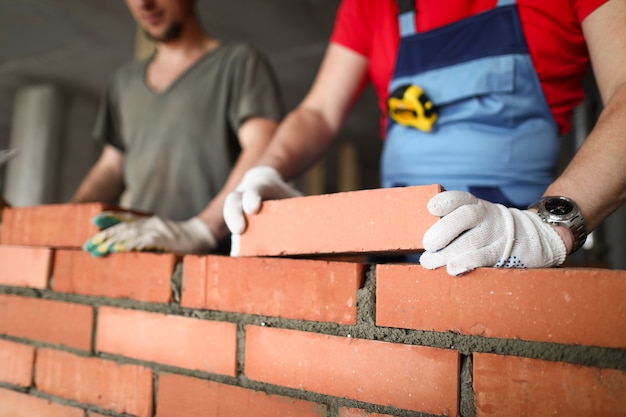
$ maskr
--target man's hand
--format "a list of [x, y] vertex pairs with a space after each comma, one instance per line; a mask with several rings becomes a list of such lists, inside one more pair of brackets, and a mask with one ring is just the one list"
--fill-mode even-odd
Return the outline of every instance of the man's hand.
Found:
[[468, 193], [459, 191], [446, 191], [435, 196], [428, 202], [428, 208], [431, 214], [442, 217], [424, 234], [423, 243], [426, 252], [421, 255], [420, 262], [425, 268], [433, 269], [446, 265], [449, 275], [459, 275], [479, 267], [534, 268], [557, 266], [564, 262], [566, 254], [566, 247], [559, 235], [553, 227], [543, 222], [537, 214], [530, 211], [511, 208], [481, 200]]
[[97, 233], [85, 243], [84, 248], [93, 255], [99, 257], [112, 253], [135, 251], [172, 252], [179, 253], [196, 253], [207, 252], [217, 247], [217, 241], [207, 224], [197, 217], [181, 222], [174, 221], [154, 216], [136, 216], [128, 213], [104, 212], [94, 218], [94, 223], [105, 229]]
[[235, 190], [228, 195], [225, 201], [223, 212], [225, 221], [232, 234], [231, 241], [231, 256], [238, 256], [239, 252], [239, 235], [244, 232], [247, 226], [244, 213], [251, 214], [257, 213], [260, 209], [263, 200], [278, 199], [300, 196], [300, 192], [286, 183], [275, 169], [268, 166], [260, 166], [248, 170]]

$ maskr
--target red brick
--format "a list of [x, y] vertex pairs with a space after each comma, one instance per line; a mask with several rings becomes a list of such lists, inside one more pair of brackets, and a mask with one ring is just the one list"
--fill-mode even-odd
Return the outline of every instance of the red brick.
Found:
[[101, 258], [94, 257], [90, 253], [79, 250], [58, 250], [55, 257], [53, 289], [58, 292], [67, 292], [88, 295], [102, 296], [112, 298], [126, 298], [147, 302], [168, 303], [171, 299], [171, 280], [177, 261], [177, 256], [170, 254], [159, 254], [134, 252], [116, 254]]
[[457, 415], [459, 406], [459, 354], [455, 351], [435, 348], [349, 338], [267, 327], [248, 326], [246, 335], [245, 374], [252, 380], [366, 402], [434, 414]]
[[237, 345], [236, 324], [232, 323], [202, 320], [193, 318], [106, 307], [101, 307], [98, 315], [97, 350], [152, 362], [225, 375], [235, 376], [237, 366], [236, 351]]
[[45, 399], [32, 396], [22, 393], [0, 388], [0, 417], [85, 417], [85, 412], [80, 409], [59, 404]]
[[47, 288], [53, 254], [53, 250], [46, 248], [35, 248], [19, 246], [6, 246], [0, 245], [0, 285], [29, 287], [43, 289]]
[[86, 404], [94, 405], [120, 413], [126, 413], [140, 417], [147, 417], [152, 416], [152, 371], [147, 368], [135, 365], [121, 365], [111, 361], [98, 358], [77, 356], [69, 353], [50, 349], [43, 349], [38, 352], [36, 362], [36, 372], [35, 381], [38, 389], [53, 395]]
[[307, 401], [274, 395], [271, 395], [234, 386], [177, 375], [167, 374], [158, 376], [157, 417], [209, 417], [213, 416], [228, 417], [292, 417], [327, 417], [327, 412], [326, 406]]
[[342, 417], [393, 417], [387, 414], [371, 413], [361, 409], [351, 408], [339, 408], [339, 416]]
[[94, 234], [99, 230], [92, 222], [93, 217], [106, 210], [127, 211], [115, 206], [98, 203], [81, 203], [79, 204], [54, 204], [25, 207], [17, 207], [5, 208], [3, 213], [2, 232], [0, 236], [0, 243], [7, 245], [44, 246], [54, 247], [79, 248]]
[[105, 415], [93, 412], [88, 412], [88, 417], [107, 417], [109, 416], [105, 416]]
[[184, 257], [182, 305], [186, 307], [272, 316], [294, 319], [310, 320], [346, 324], [356, 324], [357, 319], [356, 296], [364, 276], [364, 265], [351, 263], [273, 258], [235, 258], [220, 256], [188, 256]]
[[27, 387], [31, 385], [34, 356], [34, 347], [27, 345], [4, 340], [0, 339], [0, 381], [20, 386]]
[[89, 351], [91, 346], [93, 319], [93, 309], [89, 306], [57, 301], [8, 295], [0, 295], [0, 334], [6, 334], [16, 337], [31, 339], [68, 346]]
[[592, 345], [606, 347], [626, 348], [626, 331], [615, 331], [626, 328], [626, 271], [595, 269], [573, 269], [562, 268], [517, 270], [489, 268], [482, 268], [460, 277], [449, 276], [444, 269], [427, 270], [418, 265], [378, 265], [377, 270], [377, 325], [421, 330], [448, 331], [494, 338], [505, 338], [571, 344]]
[[422, 249], [422, 237], [425, 232], [438, 218], [429, 213], [426, 206], [429, 199], [443, 189], [438, 185], [366, 190], [301, 197], [264, 202], [258, 214], [247, 216], [248, 228], [241, 236], [240, 255], [245, 256], [386, 252], [412, 252]]
[[534, 359], [477, 353], [474, 357], [474, 387], [477, 416], [501, 416], [514, 417], [563, 415], [568, 417], [617, 416], [626, 416], [626, 371], [594, 368], [556, 362], [548, 362]]

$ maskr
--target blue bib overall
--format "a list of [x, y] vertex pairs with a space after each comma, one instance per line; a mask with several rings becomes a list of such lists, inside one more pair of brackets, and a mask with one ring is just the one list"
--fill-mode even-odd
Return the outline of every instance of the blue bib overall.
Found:
[[382, 185], [386, 187], [439, 183], [447, 189], [468, 191], [481, 198], [508, 206], [525, 207], [540, 197], [553, 178], [560, 153], [560, 140], [558, 128], [544, 96], [528, 50], [515, 0], [499, 0], [495, 8], [440, 28], [417, 34], [415, 22], [415, 1], [399, 1], [401, 9], [399, 17], [401, 39], [395, 71], [389, 90], [390, 94], [406, 86], [418, 86], [431, 101], [438, 118], [430, 131], [399, 123], [390, 117], [381, 163]]

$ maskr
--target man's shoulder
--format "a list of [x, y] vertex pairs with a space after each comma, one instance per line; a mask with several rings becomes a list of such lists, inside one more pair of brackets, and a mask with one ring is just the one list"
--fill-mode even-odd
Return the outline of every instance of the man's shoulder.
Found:
[[222, 42], [220, 49], [223, 56], [227, 57], [231, 60], [247, 60], [245, 59], [264, 57], [264, 54], [258, 49], [254, 46], [249, 43], [241, 42], [228, 41], [226, 42]]
[[126, 82], [131, 81], [142, 78], [147, 64], [151, 58], [144, 58], [142, 59], [136, 59], [128, 62], [122, 65], [116, 69], [113, 75], [114, 80], [118, 82]]

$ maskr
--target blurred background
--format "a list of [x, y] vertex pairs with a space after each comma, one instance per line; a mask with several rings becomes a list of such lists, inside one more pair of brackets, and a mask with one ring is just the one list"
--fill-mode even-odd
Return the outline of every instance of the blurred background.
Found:
[[[0, 170], [0, 192], [9, 203], [17, 206], [66, 202], [100, 153], [100, 145], [92, 139], [91, 133], [102, 89], [114, 70], [127, 61], [150, 53], [150, 44], [142, 37], [122, 0], [0, 0], [0, 149], [18, 148], [19, 155]], [[205, 28], [218, 39], [248, 42], [266, 54], [276, 72], [288, 111], [298, 104], [312, 83], [326, 48], [340, 0], [198, 0], [198, 9]], [[309, 195], [378, 187], [380, 142], [379, 117], [374, 91], [370, 88], [365, 91], [327, 158], [299, 180], [297, 185]], [[626, 206], [622, 208], [593, 234], [592, 243], [570, 260], [575, 264], [626, 269]], [[575, 113], [575, 130], [563, 140], [563, 165], [567, 162], [593, 125], [601, 108], [592, 75], [586, 81], [589, 97]]]

